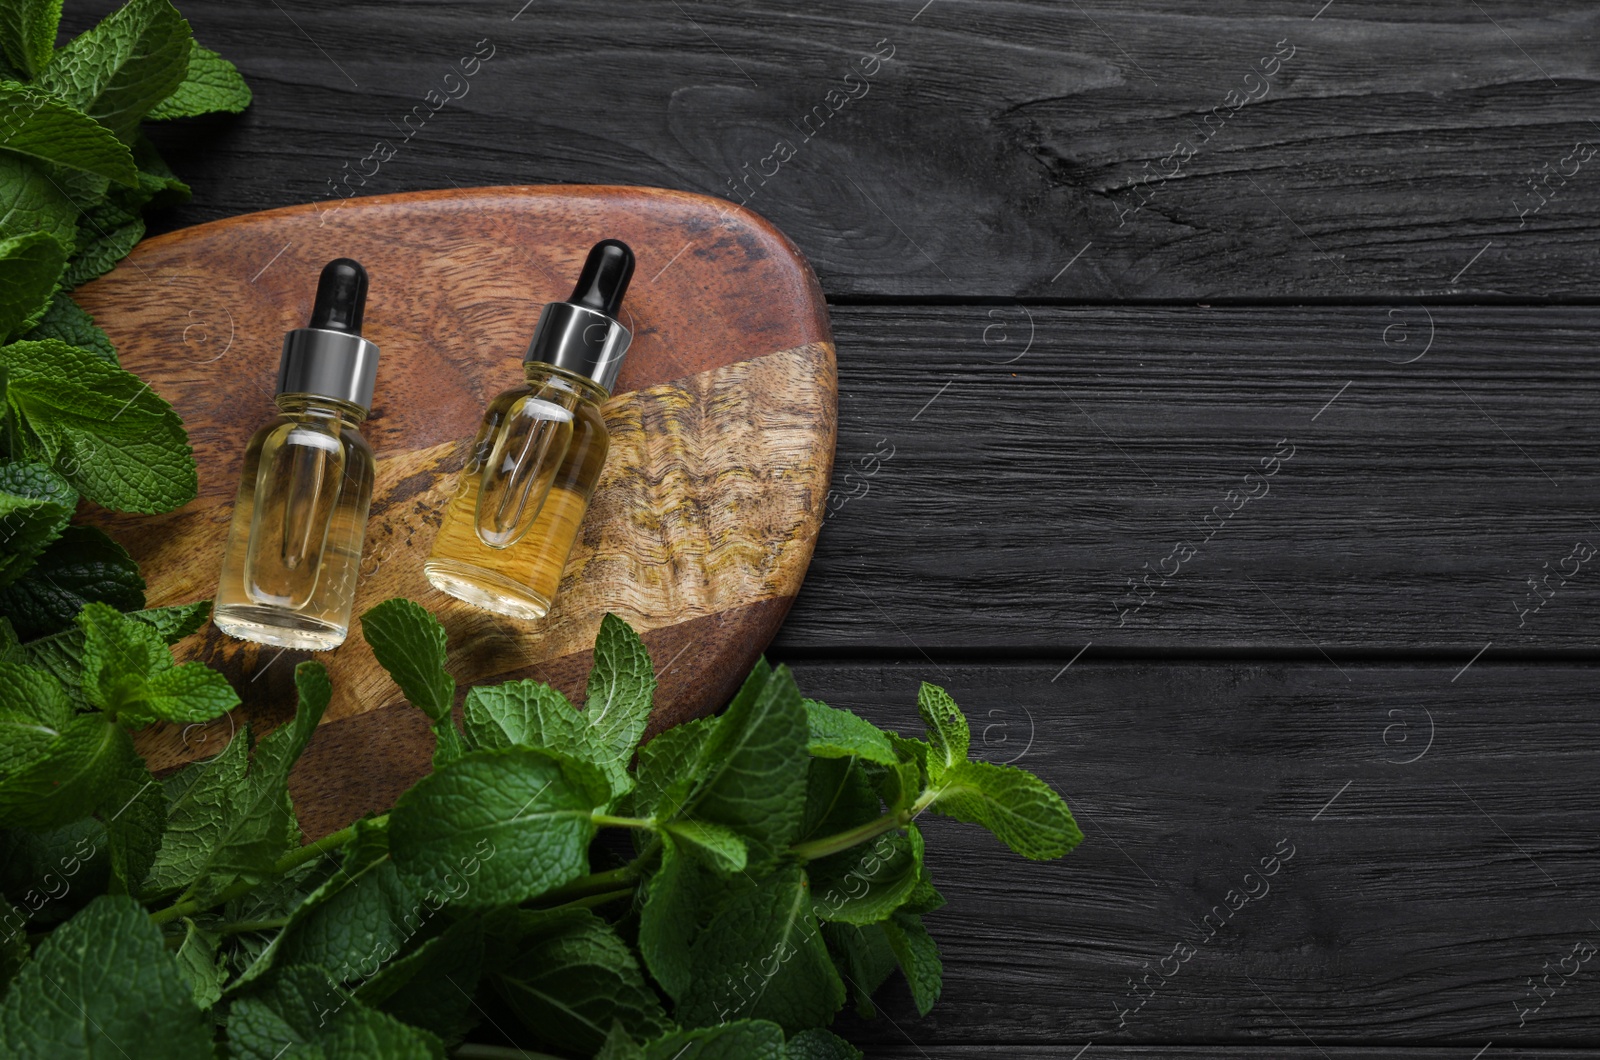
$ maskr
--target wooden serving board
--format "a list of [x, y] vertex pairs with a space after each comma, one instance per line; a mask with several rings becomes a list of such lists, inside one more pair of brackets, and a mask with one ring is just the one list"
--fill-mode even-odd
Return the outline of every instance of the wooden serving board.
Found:
[[[294, 207], [227, 219], [147, 240], [114, 271], [75, 293], [115, 342], [123, 364], [174, 405], [186, 424], [199, 468], [199, 497], [175, 513], [152, 517], [93, 512], [86, 516], [126, 546], [145, 572], [151, 607], [212, 597], [247, 439], [269, 417], [283, 332], [306, 324], [320, 266], [338, 255], [363, 261], [371, 277], [365, 332], [382, 350], [372, 414], [364, 428], [378, 465], [355, 614], [391, 596], [413, 597], [440, 616], [449, 633], [450, 669], [460, 689], [487, 681], [535, 677], [580, 698], [602, 614], [614, 611], [640, 630], [658, 668], [655, 731], [723, 705], [776, 631], [802, 582], [821, 522], [835, 442], [837, 380], [826, 307], [813, 273], [789, 240], [756, 215], [711, 198], [657, 189], [552, 185], [427, 192]], [[606, 414], [613, 445], [552, 614], [538, 624], [478, 611], [431, 588], [420, 571], [487, 400], [522, 381], [521, 359], [542, 304], [567, 297], [590, 245], [608, 236], [631, 244], [639, 264], [621, 316], [635, 337]], [[366, 812], [383, 810], [427, 768], [431, 745], [424, 716], [405, 702], [354, 626], [347, 642], [333, 653], [293, 653], [233, 640], [209, 625], [178, 650], [224, 671], [245, 702], [234, 718], [141, 734], [140, 748], [154, 769], [216, 752], [243, 719], [264, 730], [293, 714], [293, 664], [314, 656], [329, 665], [334, 701], [291, 786], [306, 833], [319, 836]]]

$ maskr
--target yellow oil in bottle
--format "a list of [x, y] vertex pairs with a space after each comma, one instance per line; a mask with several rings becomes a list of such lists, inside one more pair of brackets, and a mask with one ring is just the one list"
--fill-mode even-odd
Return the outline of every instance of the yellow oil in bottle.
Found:
[[607, 453], [608, 439], [600, 404], [607, 395], [594, 381], [536, 361], [524, 365], [528, 385], [502, 393], [489, 405], [455, 495], [448, 507], [424, 572], [434, 587], [479, 607], [525, 620], [542, 619], [549, 611]]

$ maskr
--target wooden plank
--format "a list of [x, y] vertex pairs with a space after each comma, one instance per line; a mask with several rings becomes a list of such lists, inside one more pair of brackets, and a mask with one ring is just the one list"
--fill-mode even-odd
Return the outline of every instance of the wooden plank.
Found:
[[[1600, 475], [1592, 458], [1600, 441], [1593, 405], [1600, 388], [1590, 311], [1499, 307], [1033, 308], [1029, 307], [835, 307], [841, 373], [840, 438], [828, 515], [809, 579], [778, 642], [787, 649], [917, 652], [1016, 651], [1068, 660], [1077, 650], [1269, 650], [1301, 653], [1431, 651], [1464, 664], [1477, 652], [1592, 651], [1600, 632], [1600, 574], [1571, 554], [1578, 541], [1600, 545]], [[1539, 612], [1526, 579], [1550, 577]]]
[[[157, 131], [198, 199], [172, 216], [180, 224], [336, 195], [329, 182], [364, 183], [359, 193], [537, 182], [644, 184], [743, 197], [798, 242], [834, 296], [1022, 296], [1099, 299], [1438, 294], [1591, 297], [1600, 273], [1588, 236], [1600, 219], [1593, 113], [1600, 98], [1596, 10], [1577, 0], [1536, 5], [1419, 0], [1408, 5], [1224, 0], [1200, 10], [1178, 0], [1128, 5], [900, 0], [652, 4], [639, 0], [552, 0], [532, 8], [509, 0], [409, 3], [402, 19], [383, 6], [284, 0], [283, 13], [211, 0], [183, 5], [203, 41], [237, 60], [257, 93], [247, 116], [204, 123], [216, 137]], [[469, 82], [444, 79], [483, 41], [494, 55]], [[67, 9], [78, 26], [110, 1]], [[396, 149], [390, 161], [364, 163], [380, 140]]]
[[[906, 732], [917, 732], [914, 699], [922, 678], [946, 686], [973, 721], [975, 755], [1032, 769], [1065, 793], [1088, 839], [1062, 862], [1024, 862], [972, 827], [924, 817], [932, 876], [950, 904], [928, 918], [946, 966], [943, 998], [926, 1020], [917, 1018], [902, 984], [885, 996], [887, 1019], [849, 1025], [850, 1036], [870, 1045], [925, 1048], [998, 1042], [1046, 1047], [1067, 1058], [1092, 1039], [1091, 1060], [1103, 1046], [1186, 1042], [1369, 1046], [1451, 1044], [1465, 1060], [1482, 1047], [1593, 1046], [1600, 1032], [1600, 961], [1591, 960], [1520, 1027], [1518, 1003], [1531, 1007], [1527, 982], [1553, 968], [1579, 942], [1600, 943], [1600, 857], [1593, 826], [1600, 809], [1592, 667], [1480, 664], [1455, 683], [1448, 665], [1350, 666], [1242, 663], [1105, 665], [1083, 660], [1058, 677], [1057, 665], [936, 665], [922, 660], [904, 665], [800, 663], [794, 667], [803, 692]], [[1229, 893], [1255, 894], [1204, 943], [1203, 917], [1238, 900]], [[1129, 987], [1148, 973], [1153, 997], [1137, 1011]], [[1157, 971], [1178, 945], [1193, 943], [1192, 957]], [[1260, 860], [1293, 849], [1267, 876]]]

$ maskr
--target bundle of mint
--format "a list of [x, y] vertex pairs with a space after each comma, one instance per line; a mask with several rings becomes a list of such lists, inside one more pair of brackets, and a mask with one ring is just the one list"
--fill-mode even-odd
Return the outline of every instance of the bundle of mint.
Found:
[[1065, 803], [1046, 784], [1022, 769], [969, 759], [969, 724], [944, 690], [923, 684], [917, 700], [927, 733], [910, 739], [802, 695], [788, 671], [759, 663], [721, 716], [681, 724], [640, 746], [656, 691], [651, 660], [636, 633], [614, 615], [602, 622], [582, 710], [549, 685], [524, 680], [470, 688], [456, 722], [443, 626], [417, 603], [395, 598], [362, 616], [364, 638], [436, 736], [433, 769], [385, 813], [303, 844], [286, 781], [329, 701], [330, 683], [320, 663], [300, 664], [296, 716], [254, 746], [244, 727], [221, 754], [154, 782], [131, 752], [125, 727], [214, 717], [236, 702], [220, 676], [196, 663], [173, 665], [163, 641], [193, 627], [194, 614], [122, 615], [92, 604], [46, 658], [0, 664], [8, 707], [0, 709], [0, 816], [5, 909], [0, 1033], [19, 1056], [97, 1056], [106, 1038], [132, 1056], [274, 1058], [555, 1056], [625, 1058], [795, 1058], [860, 1056], [825, 1029], [848, 1000], [870, 1014], [873, 993], [899, 970], [924, 1013], [940, 994], [941, 962], [922, 918], [943, 904], [924, 864], [919, 818], [926, 811], [979, 825], [1026, 858], [1059, 858], [1082, 839]]

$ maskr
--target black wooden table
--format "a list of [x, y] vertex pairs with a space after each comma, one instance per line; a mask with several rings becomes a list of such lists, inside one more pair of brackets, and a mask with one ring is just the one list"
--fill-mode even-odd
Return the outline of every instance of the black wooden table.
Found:
[[[970, 829], [930, 825], [930, 861], [951, 905], [929, 921], [946, 955], [945, 998], [927, 1020], [894, 987], [878, 1019], [841, 1024], [873, 1057], [1376, 1058], [1575, 1056], [1600, 1047], [1600, 964], [1561, 959], [1600, 937], [1600, 718], [1592, 692], [1600, 618], [1596, 231], [1600, 221], [1600, 12], [1592, 2], [1293, 0], [1146, 2], [431, 0], [407, 3], [183, 0], [200, 40], [236, 60], [257, 92], [251, 112], [161, 136], [168, 157], [197, 193], [169, 227], [334, 195], [479, 185], [570, 182], [662, 185], [746, 200], [809, 255], [833, 304], [842, 390], [836, 493], [805, 591], [774, 648], [812, 695], [910, 729], [918, 680], [944, 684], [977, 720], [986, 758], [1024, 763], [1067, 793], [1089, 840], [1063, 863], [1022, 864]], [[485, 42], [494, 55], [460, 99], [444, 77]], [[104, 7], [68, 3], [68, 28], [84, 28]], [[368, 176], [376, 140], [399, 148]]]

